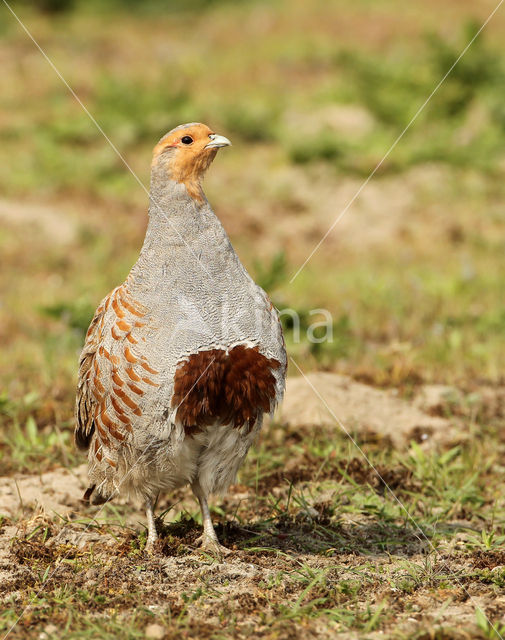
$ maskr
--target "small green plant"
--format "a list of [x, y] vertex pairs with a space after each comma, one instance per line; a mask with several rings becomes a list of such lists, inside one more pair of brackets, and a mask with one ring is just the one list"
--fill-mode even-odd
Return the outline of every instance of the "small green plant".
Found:
[[475, 610], [476, 623], [478, 627], [483, 633], [485, 638], [491, 640], [501, 640], [505, 633], [505, 624], [498, 622], [492, 623], [480, 607]]
[[63, 301], [51, 305], [45, 306], [40, 309], [40, 313], [45, 316], [63, 321], [69, 328], [77, 330], [83, 338], [94, 315], [94, 306], [86, 300], [82, 299], [78, 299], [74, 301]]
[[19, 469], [33, 471], [39, 464], [46, 465], [48, 460], [54, 462], [59, 461], [66, 465], [74, 460], [74, 453], [71, 444], [71, 432], [54, 425], [49, 428], [39, 429], [34, 418], [30, 414], [22, 427], [17, 421], [13, 422], [8, 434], [5, 439], [11, 450], [11, 455]]
[[226, 130], [241, 137], [242, 139], [251, 143], [263, 143], [275, 140], [277, 133], [277, 125], [280, 111], [279, 106], [266, 101], [244, 100], [239, 103], [235, 103], [228, 106], [224, 105], [222, 117], [224, 126]]
[[343, 157], [346, 151], [344, 143], [336, 138], [334, 131], [325, 131], [310, 139], [310, 144], [307, 144], [307, 140], [305, 136], [301, 140], [297, 140], [292, 143], [288, 151], [290, 159], [297, 164], [305, 164], [316, 161], [330, 161], [335, 163]]
[[475, 533], [469, 541], [470, 546], [482, 549], [486, 551], [490, 551], [498, 548], [502, 548], [505, 543], [505, 535], [498, 535], [495, 529], [488, 530], [482, 529], [479, 533]]
[[281, 250], [273, 256], [269, 264], [264, 264], [257, 260], [254, 261], [255, 278], [258, 285], [262, 287], [265, 291], [270, 292], [286, 281], [288, 272], [285, 252]]
[[[464, 26], [460, 40], [454, 45], [437, 34], [428, 35], [428, 41], [434, 76], [443, 77], [458, 59], [457, 63], [453, 68], [438, 96], [435, 100], [435, 113], [440, 117], [455, 116], [461, 114], [480, 93], [488, 88], [492, 88], [493, 92], [502, 85], [505, 78], [505, 70], [502, 57], [488, 46], [483, 33], [476, 35], [482, 25], [473, 19]], [[464, 56], [460, 57], [461, 52], [471, 40], [472, 44]]]

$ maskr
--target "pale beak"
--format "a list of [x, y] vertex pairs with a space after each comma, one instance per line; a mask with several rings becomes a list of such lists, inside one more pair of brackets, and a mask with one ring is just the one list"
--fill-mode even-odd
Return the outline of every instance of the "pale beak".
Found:
[[212, 140], [205, 147], [206, 149], [219, 148], [227, 146], [231, 146], [231, 142], [225, 137], [221, 135], [216, 134], [212, 134], [208, 137]]

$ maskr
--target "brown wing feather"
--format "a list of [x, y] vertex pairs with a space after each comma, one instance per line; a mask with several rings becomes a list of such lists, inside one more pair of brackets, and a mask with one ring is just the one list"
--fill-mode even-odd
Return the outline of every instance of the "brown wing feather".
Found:
[[99, 346], [102, 338], [103, 324], [103, 318], [110, 301], [110, 293], [98, 307], [87, 331], [84, 347], [80, 355], [75, 413], [76, 419], [76, 425], [74, 435], [76, 446], [82, 450], [88, 450], [95, 428], [94, 420], [93, 418], [97, 404], [96, 398], [92, 388], [91, 374]]
[[108, 294], [98, 308], [88, 330], [80, 361], [78, 386], [77, 391], [75, 442], [80, 449], [87, 449], [91, 446], [94, 457], [101, 463], [102, 459], [114, 467], [118, 448], [131, 435], [136, 418], [142, 415], [140, 400], [148, 390], [159, 386], [154, 378], [158, 372], [151, 367], [144, 355], [137, 352], [137, 346], [146, 325], [145, 316], [147, 311], [128, 292], [128, 281]]

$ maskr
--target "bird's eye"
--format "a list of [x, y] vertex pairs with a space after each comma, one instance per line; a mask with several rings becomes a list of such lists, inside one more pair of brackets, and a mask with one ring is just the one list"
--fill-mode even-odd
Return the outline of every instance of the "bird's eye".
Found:
[[189, 144], [193, 143], [193, 138], [190, 136], [186, 135], [181, 138], [181, 142], [186, 145], [191, 145]]

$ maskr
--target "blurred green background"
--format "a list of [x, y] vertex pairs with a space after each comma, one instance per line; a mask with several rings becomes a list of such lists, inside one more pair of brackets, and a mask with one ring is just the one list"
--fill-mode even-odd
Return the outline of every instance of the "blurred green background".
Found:
[[[166, 131], [185, 121], [202, 121], [233, 140], [233, 148], [219, 155], [205, 181], [206, 192], [249, 271], [268, 289], [277, 307], [296, 309], [305, 328], [313, 321], [310, 309], [327, 308], [334, 317], [334, 341], [318, 344], [294, 343], [289, 318], [284, 322], [289, 350], [305, 369], [332, 369], [380, 386], [396, 386], [406, 393], [419, 382], [449, 382], [470, 389], [477, 381], [501, 382], [505, 352], [504, 262], [505, 258], [505, 41], [505, 12], [499, 10], [293, 283], [289, 281], [420, 107], [496, 5], [486, 1], [312, 0], [160, 2], [40, 0], [12, 3], [12, 7], [144, 184], [148, 186], [151, 148]], [[0, 390], [0, 410], [5, 425], [33, 414], [39, 427], [57, 423], [68, 440], [78, 355], [90, 316], [101, 298], [125, 277], [142, 244], [148, 197], [4, 5], [0, 7], [0, 192]]]

